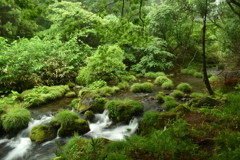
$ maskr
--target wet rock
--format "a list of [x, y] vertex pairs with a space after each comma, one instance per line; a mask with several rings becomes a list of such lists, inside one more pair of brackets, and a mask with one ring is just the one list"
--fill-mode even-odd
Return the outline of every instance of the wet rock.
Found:
[[40, 143], [53, 139], [57, 136], [57, 130], [52, 127], [48, 125], [39, 125], [34, 127], [33, 127], [30, 134], [30, 139], [35, 142]]
[[73, 123], [65, 125], [61, 125], [61, 126], [58, 132], [59, 136], [64, 137], [69, 136], [73, 136], [75, 131], [77, 133], [80, 135], [87, 133], [89, 131], [90, 131], [89, 125], [87, 121], [83, 119], [78, 118], [80, 119], [75, 119]]

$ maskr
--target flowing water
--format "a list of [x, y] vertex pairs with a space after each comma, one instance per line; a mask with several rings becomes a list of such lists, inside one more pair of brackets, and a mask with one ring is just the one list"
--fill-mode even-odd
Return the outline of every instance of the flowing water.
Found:
[[[58, 111], [59, 109], [68, 108], [72, 98], [63, 98], [48, 104], [35, 108], [31, 109], [33, 119], [29, 122], [28, 127], [20, 132], [17, 136], [13, 137], [6, 136], [0, 137], [0, 160], [46, 160], [53, 159], [55, 155], [54, 151], [58, 150], [58, 145], [62, 145], [66, 143], [71, 137], [63, 138], [57, 137], [54, 139], [41, 144], [38, 144], [30, 140], [29, 135], [32, 128], [40, 124], [44, 124], [49, 123], [52, 118], [54, 113]], [[138, 122], [139, 118], [135, 118], [131, 120], [129, 124], [117, 124], [113, 125], [111, 121], [108, 117], [108, 113], [106, 109], [103, 113], [95, 115], [95, 119], [91, 122], [89, 122], [90, 126], [90, 131], [82, 136], [85, 138], [106, 138], [110, 140], [121, 140], [130, 135], [136, 132], [138, 126]], [[158, 86], [154, 86], [154, 93], [136, 93], [126, 92], [120, 93], [108, 99], [113, 99], [117, 98], [122, 99], [129, 98], [141, 101], [144, 106], [144, 111], [151, 110], [156, 110], [161, 111], [162, 109], [160, 103], [159, 105], [153, 97], [162, 89]], [[204, 92], [204, 85], [201, 79], [190, 76], [182, 75], [175, 77], [171, 78], [176, 86], [178, 84], [181, 82], [186, 82], [190, 83], [193, 87], [193, 91]], [[147, 81], [147, 79], [140, 79], [139, 82]]]

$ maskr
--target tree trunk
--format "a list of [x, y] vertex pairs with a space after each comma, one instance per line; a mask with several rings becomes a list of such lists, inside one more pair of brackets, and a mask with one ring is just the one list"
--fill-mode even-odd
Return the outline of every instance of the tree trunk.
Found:
[[206, 22], [208, 10], [207, 7], [208, 7], [207, 4], [208, 6], [207, 0], [206, 1], [206, 8], [203, 18], [203, 23], [202, 34], [203, 32], [202, 37], [202, 50], [203, 48], [202, 57], [203, 73], [204, 78], [204, 82], [208, 91], [210, 95], [213, 95], [214, 93], [209, 82], [208, 76], [207, 73], [206, 58], [206, 31], [207, 27], [206, 29], [207, 25]]

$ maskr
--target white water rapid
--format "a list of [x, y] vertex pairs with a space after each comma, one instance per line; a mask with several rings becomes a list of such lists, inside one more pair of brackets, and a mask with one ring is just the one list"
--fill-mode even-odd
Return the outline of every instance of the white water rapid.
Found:
[[[39, 119], [33, 119], [29, 122], [28, 127], [22, 131], [15, 137], [11, 138], [3, 137], [0, 141], [0, 160], [37, 160], [35, 159], [46, 160], [54, 158], [54, 151], [58, 149], [56, 143], [65, 144], [71, 137], [66, 138], [62, 138], [58, 137], [50, 141], [40, 144], [35, 143], [31, 141], [29, 137], [31, 129], [35, 126], [43, 124], [49, 123], [53, 116], [48, 114], [48, 116], [44, 115]], [[137, 129], [138, 125], [138, 121], [135, 117], [128, 125], [121, 125], [111, 126], [112, 124], [111, 120], [108, 117], [108, 111], [105, 110], [102, 114], [96, 114], [94, 123], [90, 123], [90, 131], [84, 135], [84, 137], [99, 138], [106, 138], [110, 140], [122, 140], [126, 136], [133, 134]]]

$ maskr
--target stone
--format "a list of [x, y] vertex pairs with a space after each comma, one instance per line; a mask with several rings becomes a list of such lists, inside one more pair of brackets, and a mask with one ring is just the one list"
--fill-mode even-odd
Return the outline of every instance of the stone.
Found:
[[40, 143], [53, 139], [57, 136], [57, 130], [52, 127], [48, 125], [39, 125], [34, 127], [33, 127], [30, 134], [30, 139], [35, 142]]

